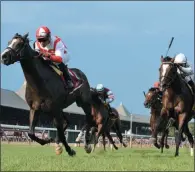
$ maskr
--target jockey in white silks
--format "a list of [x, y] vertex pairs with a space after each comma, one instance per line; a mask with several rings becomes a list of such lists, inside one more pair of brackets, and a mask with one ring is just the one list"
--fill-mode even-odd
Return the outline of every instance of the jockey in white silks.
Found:
[[191, 88], [193, 92], [194, 95], [195, 93], [195, 85], [193, 80], [192, 79], [193, 72], [192, 68], [188, 62], [186, 56], [182, 53], [180, 53], [176, 55], [175, 58], [174, 63], [177, 64], [178, 64], [178, 69], [177, 71], [182, 77]]

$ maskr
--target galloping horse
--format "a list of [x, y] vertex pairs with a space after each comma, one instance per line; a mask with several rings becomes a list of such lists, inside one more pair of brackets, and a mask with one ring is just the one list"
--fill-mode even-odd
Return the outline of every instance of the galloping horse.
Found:
[[188, 138], [191, 148], [191, 154], [193, 157], [193, 147], [194, 141], [192, 135], [189, 130], [188, 126], [188, 122], [192, 119], [192, 109], [194, 102], [194, 97], [190, 89], [187, 84], [181, 77], [177, 72], [178, 68], [177, 64], [174, 63], [174, 58], [166, 57], [164, 59], [162, 55], [161, 57], [161, 65], [159, 70], [160, 76], [160, 88], [163, 92], [162, 103], [163, 108], [162, 106], [160, 117], [156, 127], [155, 134], [158, 134], [158, 130], [161, 128], [165, 128], [167, 124], [169, 118], [171, 118], [175, 119], [176, 127], [175, 137], [176, 139], [176, 149], [175, 156], [179, 156], [179, 146], [181, 142], [182, 136], [183, 131]]
[[[112, 114], [110, 114], [108, 123], [106, 124], [108, 125], [107, 128], [108, 132], [112, 131], [111, 130], [116, 133], [117, 136], [121, 144], [125, 147], [126, 147], [128, 146], [124, 143], [122, 134], [121, 129], [121, 123], [118, 111], [115, 108], [111, 107], [112, 111], [111, 109]], [[105, 138], [105, 134], [102, 135], [103, 139], [103, 143], [104, 149], [105, 151], [105, 144], [106, 146]], [[116, 150], [118, 149], [114, 143], [113, 145]], [[109, 141], [111, 140], [108, 137]]]
[[[111, 130], [116, 133], [117, 136], [121, 144], [125, 147], [127, 147], [128, 146], [124, 143], [122, 133], [120, 127], [121, 129], [121, 123], [118, 111], [114, 108], [112, 106], [111, 110], [112, 108], [112, 113], [109, 117], [107, 125], [107, 131], [109, 132], [105, 133], [107, 132], [102, 133], [102, 137], [103, 141], [104, 150], [106, 150], [105, 147], [106, 144], [105, 139], [106, 134], [108, 138], [111, 143], [111, 145], [112, 143], [114, 147], [117, 151], [118, 147], [114, 144], [113, 144], [112, 140], [109, 138], [111, 137], [110, 134], [108, 136], [107, 133], [110, 133]], [[97, 128], [96, 121], [98, 118], [96, 118], [93, 125], [94, 125], [92, 129], [91, 128], [92, 134], [91, 132], [91, 137], [94, 137], [95, 139], [95, 132], [97, 132]], [[76, 140], [77, 142], [80, 141], [81, 138], [84, 133], [84, 131], [86, 127], [86, 125], [84, 125], [81, 130], [81, 131], [78, 135], [77, 139]], [[102, 114], [94, 114], [94, 116], [97, 115], [97, 116]], [[94, 149], [93, 150], [94, 152]]]
[[[107, 132], [102, 133], [102, 137], [103, 141], [104, 150], [106, 150], [105, 145], [106, 145], [105, 138], [106, 134], [108, 138], [111, 143], [111, 145], [112, 143], [114, 147], [117, 151], [118, 148], [110, 138], [111, 137], [109, 133], [110, 133], [111, 130], [116, 133], [117, 136], [121, 144], [125, 147], [127, 147], [128, 146], [124, 143], [123, 138], [123, 136], [121, 130], [121, 124], [120, 117], [118, 111], [114, 108], [112, 106], [111, 110], [112, 108], [112, 114], [109, 115], [109, 117], [107, 125]], [[95, 120], [93, 124], [93, 126], [91, 130], [92, 131], [90, 136], [95, 138], [95, 132], [97, 132], [97, 128], [96, 121], [99, 117], [97, 116], [100, 115], [102, 114], [97, 114], [97, 113], [92, 115], [96, 116], [98, 117], [93, 120]], [[81, 138], [84, 133], [86, 126], [87, 125], [84, 125], [81, 130], [76, 140], [77, 142], [81, 140]], [[94, 152], [94, 149], [93, 150]]]
[[160, 145], [158, 145], [157, 140], [157, 136], [155, 132], [154, 133], [156, 126], [158, 118], [159, 120], [161, 110], [162, 108], [162, 103], [156, 88], [152, 88], [154, 87], [150, 88], [146, 94], [144, 92], [145, 99], [144, 104], [145, 108], [150, 108], [151, 110], [150, 115], [151, 113], [150, 119], [150, 123], [152, 135], [152, 138], [154, 138], [154, 146], [158, 148], [158, 150], [161, 146], [161, 152], [163, 152], [163, 149], [165, 143], [165, 148], [169, 149], [169, 145], [167, 143], [167, 139], [169, 132], [169, 131], [167, 128], [165, 131], [165, 138], [163, 138], [162, 136]]
[[17, 33], [15, 35], [9, 43], [8, 47], [5, 49], [1, 55], [1, 62], [7, 66], [12, 64], [16, 62], [20, 62], [23, 72], [27, 82], [25, 98], [30, 108], [30, 127], [28, 135], [31, 139], [37, 142], [42, 145], [49, 143], [53, 140], [51, 139], [41, 139], [35, 136], [35, 127], [37, 123], [38, 117], [43, 112], [48, 114], [52, 118], [57, 129], [57, 135], [64, 146], [69, 155], [72, 156], [76, 154], [76, 153], [68, 144], [64, 135], [64, 131], [66, 126], [64, 126], [64, 119], [62, 110], [70, 105], [76, 101], [77, 105], [83, 108], [83, 109], [86, 114], [87, 129], [86, 136], [86, 144], [85, 146], [87, 152], [88, 148], [89, 138], [89, 134], [90, 126], [87, 124], [91, 124], [92, 117], [91, 116], [91, 106], [90, 87], [87, 78], [83, 72], [78, 69], [69, 69], [70, 73], [75, 76], [74, 79], [76, 78], [82, 80], [82, 84], [80, 88], [76, 90], [71, 94], [66, 88], [65, 90], [65, 84], [62, 78], [57, 73], [61, 72], [48, 61], [43, 60], [42, 56], [32, 49], [29, 44], [28, 33], [22, 36]]
[[109, 110], [106, 105], [107, 104], [102, 103], [102, 101], [99, 97], [96, 92], [92, 87], [91, 90], [90, 89], [92, 104], [91, 109], [91, 113], [93, 122], [93, 126], [97, 126], [97, 133], [96, 131], [96, 127], [92, 127], [91, 130], [91, 134], [90, 141], [92, 141], [93, 136], [94, 138], [94, 145], [93, 150], [94, 152], [97, 142], [98, 144], [98, 138], [99, 140], [100, 135], [105, 134], [108, 138], [115, 148], [116, 149], [117, 149], [116, 145], [115, 145], [113, 140], [110, 134], [108, 128], [109, 130], [109, 124], [108, 126], [109, 118]]
[[[168, 146], [167, 142], [169, 131], [169, 127], [173, 126], [174, 127], [176, 128], [176, 123], [174, 123], [173, 119], [169, 119], [169, 123], [167, 125], [165, 129], [162, 129], [157, 132], [162, 132], [162, 136], [160, 141], [160, 145], [158, 145], [157, 140], [157, 136], [155, 132], [156, 126], [159, 119], [162, 107], [162, 101], [160, 97], [159, 96], [158, 92], [155, 87], [154, 89], [153, 87], [151, 88], [150, 88], [148, 92], [145, 95], [145, 91], [144, 94], [145, 98], [144, 105], [146, 108], [151, 108], [150, 127], [151, 125], [152, 136], [154, 144], [154, 146], [158, 148], [159, 150], [161, 147], [161, 153], [163, 153], [163, 149], [165, 144], [165, 148], [169, 149], [169, 144]], [[185, 141], [185, 139], [182, 134], [182, 141]]]

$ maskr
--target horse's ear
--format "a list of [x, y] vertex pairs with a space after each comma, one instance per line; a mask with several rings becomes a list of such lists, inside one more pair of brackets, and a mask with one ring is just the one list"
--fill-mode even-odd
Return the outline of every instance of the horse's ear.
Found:
[[27, 39], [27, 38], [29, 34], [29, 32], [23, 35], [23, 39]]
[[144, 96], [146, 97], [145, 91], [143, 91]]
[[161, 62], [163, 62], [164, 58], [162, 54], [161, 57]]

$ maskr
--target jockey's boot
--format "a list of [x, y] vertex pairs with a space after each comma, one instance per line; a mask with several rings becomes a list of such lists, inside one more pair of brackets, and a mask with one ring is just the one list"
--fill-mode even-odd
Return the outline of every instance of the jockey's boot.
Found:
[[107, 104], [108, 112], [110, 117], [113, 117], [112, 109], [109, 104]]
[[73, 83], [72, 82], [71, 78], [69, 74], [67, 65], [63, 64], [65, 63], [61, 63], [58, 65], [60, 69], [63, 73], [63, 76], [64, 78], [67, 82], [68, 89], [73, 89], [74, 87]]
[[190, 80], [188, 83], [192, 89], [194, 96], [195, 94], [195, 82], [194, 84], [193, 80]]

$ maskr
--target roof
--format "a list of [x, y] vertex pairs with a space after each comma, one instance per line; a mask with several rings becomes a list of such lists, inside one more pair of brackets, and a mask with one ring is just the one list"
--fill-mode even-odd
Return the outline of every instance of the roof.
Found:
[[150, 117], [145, 115], [134, 114], [129, 112], [127, 108], [121, 103], [120, 104], [117, 108], [116, 108], [119, 113], [121, 120], [130, 121], [131, 119], [131, 113], [132, 115], [132, 121], [134, 122], [145, 123], [149, 123], [150, 119]]
[[74, 103], [68, 107], [64, 109], [63, 108], [63, 112], [71, 113], [85, 115], [85, 114], [82, 108], [78, 107], [76, 103]]
[[3, 89], [1, 89], [1, 105], [7, 107], [11, 107], [20, 109], [29, 110], [29, 107], [25, 101], [14, 92], [9, 90]]
[[[29, 110], [29, 108], [25, 100], [25, 93], [26, 85], [26, 81], [24, 81], [24, 82], [20, 89], [15, 93], [15, 92], [3, 89], [1, 89], [1, 105], [4, 106], [12, 107], [17, 108], [28, 110]], [[119, 113], [120, 117], [121, 120], [126, 121], [130, 121], [131, 119], [131, 114], [125, 106], [122, 103], [116, 108]], [[71, 113], [85, 115], [84, 111], [74, 103], [73, 104], [62, 110], [67, 113]], [[150, 120], [149, 119], [150, 117], [146, 115], [132, 114], [133, 116], [132, 118], [133, 122], [144, 123], [149, 123]]]
[[124, 116], [129, 116], [130, 114], [130, 113], [127, 109], [122, 103], [122, 101], [119, 106], [116, 108], [119, 113], [120, 114]]

